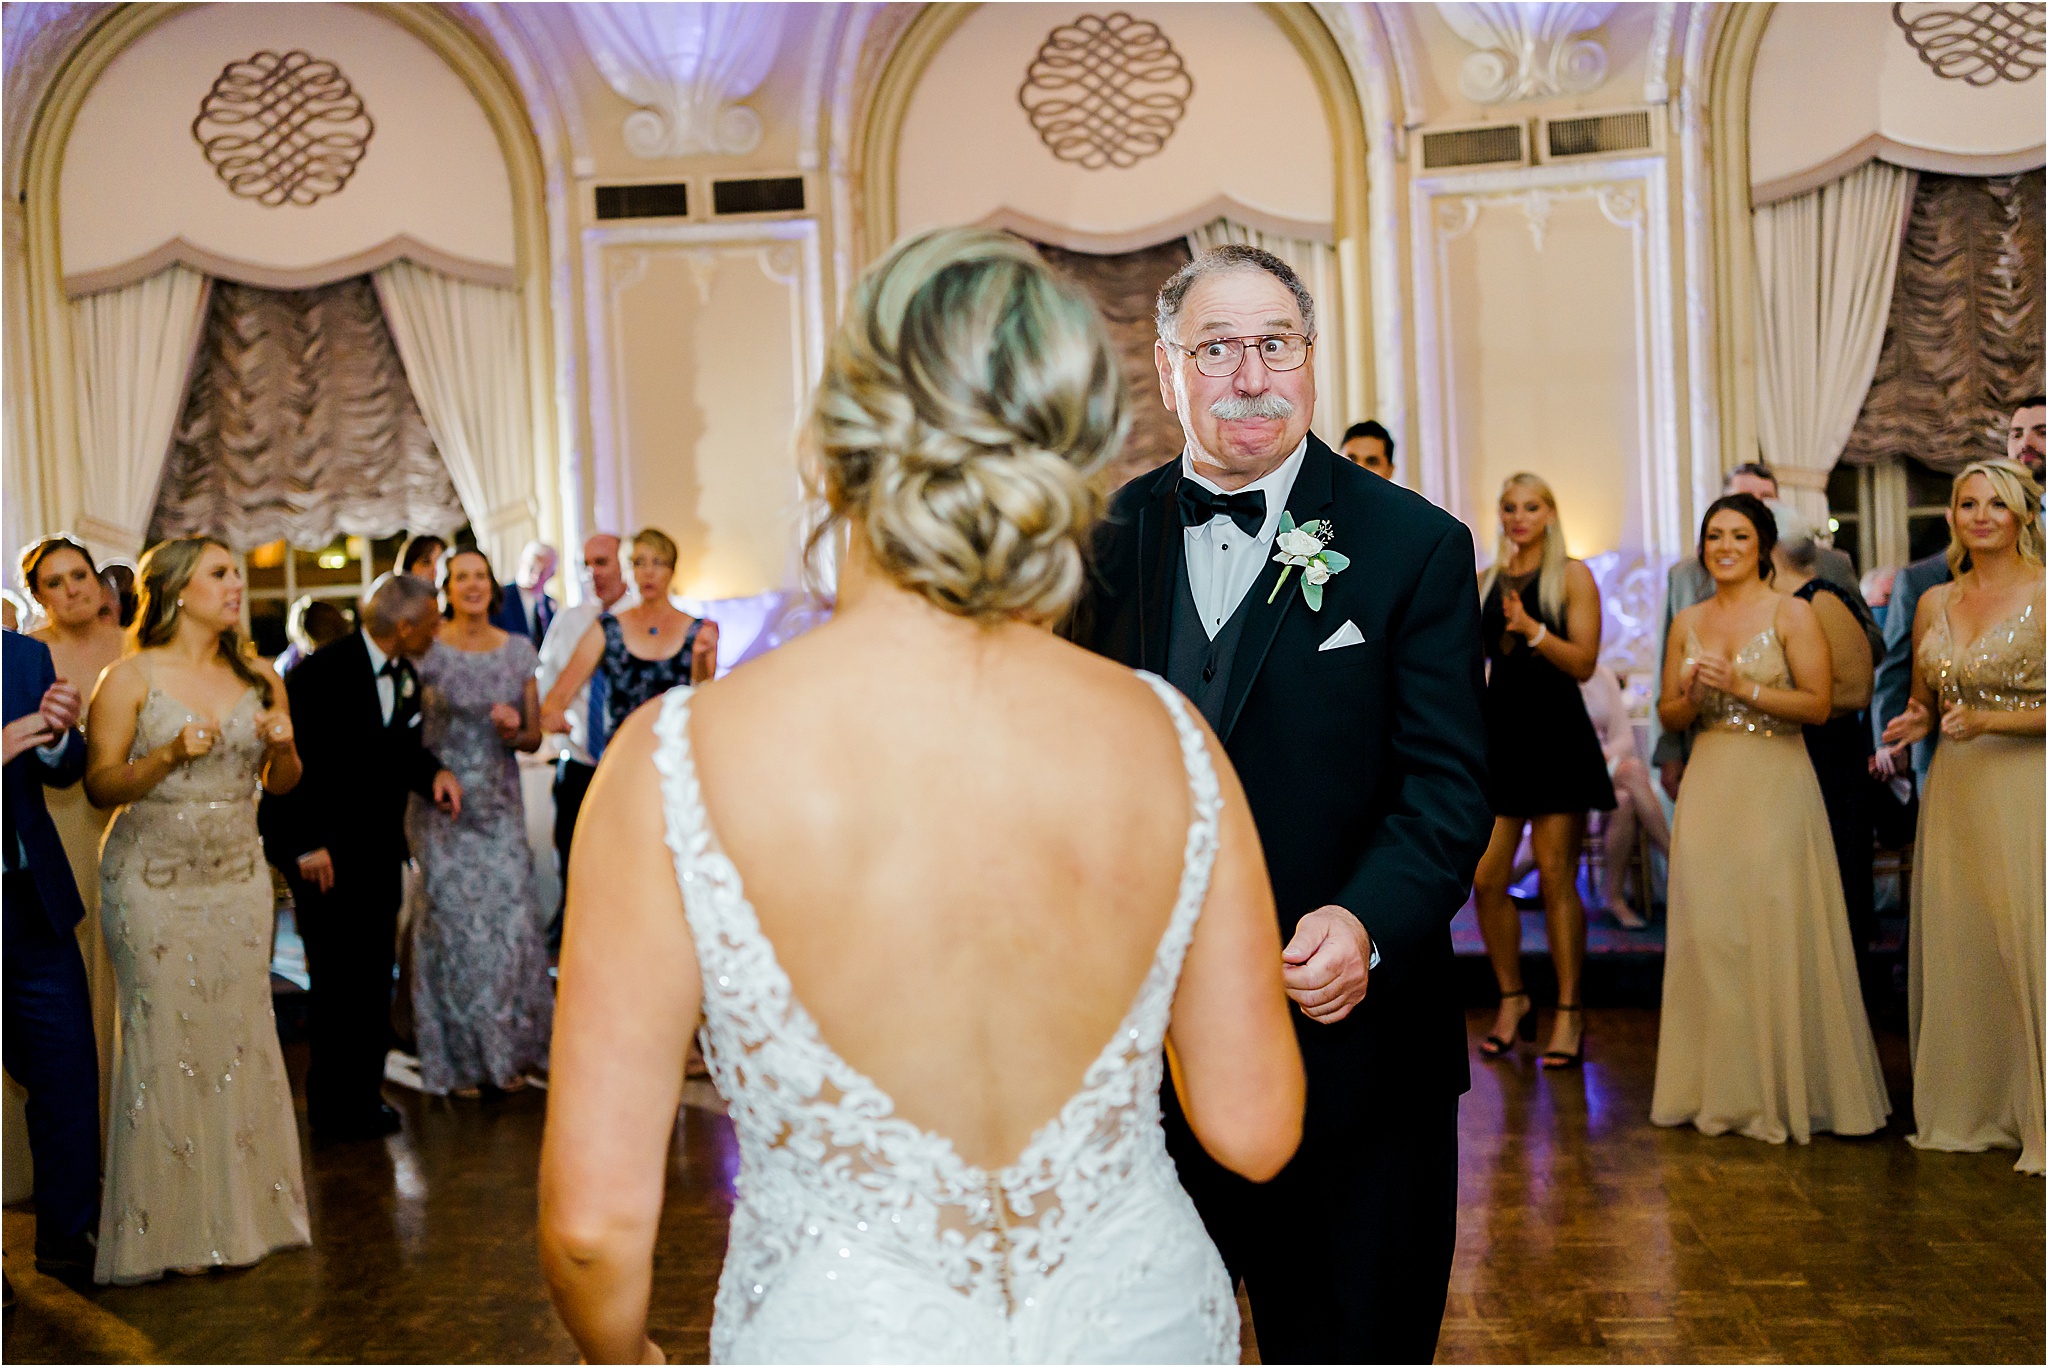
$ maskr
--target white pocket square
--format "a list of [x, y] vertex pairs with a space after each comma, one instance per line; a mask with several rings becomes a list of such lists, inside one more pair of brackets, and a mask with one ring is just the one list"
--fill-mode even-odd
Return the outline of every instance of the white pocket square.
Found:
[[1360, 630], [1352, 621], [1346, 620], [1341, 627], [1318, 647], [1319, 652], [1329, 651], [1363, 643], [1364, 639]]

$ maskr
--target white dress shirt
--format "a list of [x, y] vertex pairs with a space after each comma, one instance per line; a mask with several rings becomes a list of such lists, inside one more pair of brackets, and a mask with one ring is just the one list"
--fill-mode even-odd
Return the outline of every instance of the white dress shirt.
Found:
[[367, 632], [362, 633], [375, 678], [383, 721], [388, 726], [394, 713], [397, 683], [393, 676], [384, 672], [384, 667], [389, 658], [377, 645]]
[[1248, 536], [1229, 517], [1219, 514], [1203, 526], [1184, 528], [1184, 548], [1189, 587], [1207, 635], [1213, 639], [1250, 590], [1271, 555], [1281, 519], [1308, 447], [1306, 437], [1274, 471], [1236, 491], [1226, 491], [1195, 472], [1191, 456], [1183, 451], [1182, 476], [1215, 493], [1263, 491], [1266, 501], [1265, 520], [1256, 536]]

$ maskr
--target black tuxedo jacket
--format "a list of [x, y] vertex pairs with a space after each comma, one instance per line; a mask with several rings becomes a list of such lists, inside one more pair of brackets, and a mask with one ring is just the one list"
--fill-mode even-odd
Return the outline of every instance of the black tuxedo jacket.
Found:
[[[1284, 943], [1304, 914], [1324, 904], [1342, 905], [1365, 925], [1382, 957], [1359, 1007], [1334, 1026], [1295, 1017], [1309, 1078], [1309, 1124], [1372, 1114], [1377, 1097], [1404, 1090], [1454, 1095], [1470, 1085], [1462, 1014], [1448, 925], [1465, 898], [1494, 821], [1484, 791], [1483, 659], [1471, 537], [1463, 524], [1417, 495], [1343, 460], [1313, 435], [1286, 507], [1297, 524], [1320, 518], [1335, 524], [1331, 548], [1349, 556], [1349, 567], [1326, 582], [1320, 612], [1307, 608], [1297, 570], [1268, 605], [1282, 566], [1269, 560], [1249, 594], [1252, 605], [1232, 668], [1218, 733], [1242, 781], [1268, 864]], [[1184, 543], [1174, 497], [1179, 457], [1123, 487], [1098, 534], [1089, 596], [1075, 617], [1077, 638], [1106, 656], [1163, 675]], [[1364, 638], [1359, 645], [1318, 650], [1348, 619]]]
[[421, 742], [417, 698], [399, 701], [392, 726], [385, 725], [367, 645], [358, 631], [303, 658], [284, 676], [304, 775], [288, 794], [265, 794], [260, 813], [267, 857], [281, 870], [295, 874], [297, 856], [325, 847], [338, 859], [403, 860], [406, 856], [404, 813], [409, 792], [431, 797], [433, 779], [443, 765]]

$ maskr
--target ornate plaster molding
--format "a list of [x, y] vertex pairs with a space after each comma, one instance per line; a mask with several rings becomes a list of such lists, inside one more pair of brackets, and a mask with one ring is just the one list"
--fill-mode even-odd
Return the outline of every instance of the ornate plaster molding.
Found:
[[1486, 3], [1439, 3], [1438, 12], [1458, 37], [1474, 49], [1460, 65], [1459, 89], [1473, 103], [1488, 105], [1580, 93], [1596, 88], [1606, 76], [1608, 56], [1603, 44], [1583, 35], [1599, 29], [1616, 7], [1614, 3], [1576, 3], [1569, 0], [1537, 0], [1533, 4], [1494, 0]]
[[785, 16], [781, 6], [717, 0], [687, 2], [616, 3], [608, 1], [572, 5], [569, 11], [593, 63], [616, 94], [639, 107], [624, 120], [622, 133], [629, 152], [649, 160], [701, 155], [746, 155], [759, 146], [764, 129], [758, 114], [740, 102], [756, 91], [775, 62]]

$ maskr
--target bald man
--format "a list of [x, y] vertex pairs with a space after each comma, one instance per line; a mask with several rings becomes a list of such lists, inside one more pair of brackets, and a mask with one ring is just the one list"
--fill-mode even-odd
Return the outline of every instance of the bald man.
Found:
[[[555, 610], [539, 651], [536, 679], [543, 697], [560, 676], [586, 632], [602, 616], [630, 603], [630, 589], [620, 562], [620, 537], [610, 533], [597, 533], [582, 544], [585, 595], [579, 603]], [[567, 736], [546, 738], [542, 753], [558, 753], [552, 791], [555, 804], [554, 837], [565, 900], [567, 872], [575, 822], [606, 738], [592, 731], [592, 723], [603, 718], [603, 673], [597, 671], [582, 699], [568, 710], [570, 730]], [[559, 949], [562, 926], [560, 902], [549, 927], [550, 948]]]

